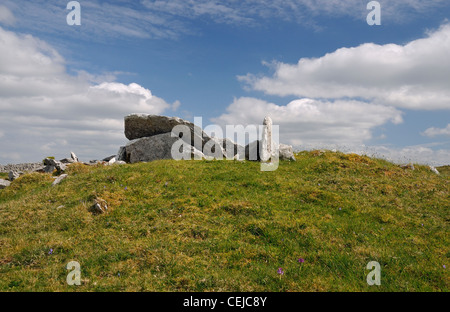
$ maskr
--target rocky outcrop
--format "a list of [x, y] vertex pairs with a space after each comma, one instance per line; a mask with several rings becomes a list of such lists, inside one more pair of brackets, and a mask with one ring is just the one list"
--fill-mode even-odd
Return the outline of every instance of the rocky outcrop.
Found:
[[22, 164], [10, 164], [3, 166], [0, 165], [0, 172], [5, 173], [9, 173], [10, 171], [23, 172], [32, 172], [39, 169], [43, 167], [42, 163], [24, 163]]

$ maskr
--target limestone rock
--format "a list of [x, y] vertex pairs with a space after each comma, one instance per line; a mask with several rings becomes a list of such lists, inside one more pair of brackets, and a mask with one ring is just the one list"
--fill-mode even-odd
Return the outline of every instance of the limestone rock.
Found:
[[292, 146], [283, 144], [279, 144], [279, 159], [281, 160], [285, 160], [296, 161], [293, 150]]
[[11, 183], [9, 183], [11, 182], [6, 180], [0, 179], [0, 189], [3, 189], [10, 186]]
[[24, 173], [20, 171], [10, 171], [9, 174], [9, 181], [13, 181], [18, 178], [21, 177], [19, 176], [24, 174]]
[[97, 197], [94, 201], [94, 204], [88, 210], [94, 214], [102, 214], [107, 212], [108, 210], [108, 206], [106, 201], [102, 199], [98, 198]]
[[439, 171], [433, 166], [429, 166], [431, 171], [438, 175], [440, 175]]
[[257, 140], [246, 145], [245, 150], [245, 159], [253, 161], [258, 161], [261, 159], [260, 156], [260, 142], [261, 141]]
[[52, 184], [52, 186], [55, 186], [59, 184], [65, 179], [69, 176], [67, 174], [63, 174], [59, 176], [58, 176]]
[[71, 152], [71, 158], [73, 161], [74, 162], [79, 162], [79, 160], [75, 153], [73, 152]]
[[194, 146], [194, 136], [198, 137], [198, 141], [202, 143], [202, 148], [209, 139], [209, 136], [204, 133], [201, 128], [190, 122], [177, 117], [171, 117], [143, 114], [132, 114], [125, 117], [125, 135], [129, 140], [133, 140], [141, 138], [154, 136], [160, 134], [171, 133], [174, 127], [179, 125], [186, 126], [191, 130], [191, 145]]
[[224, 156], [228, 159], [234, 159], [241, 160], [245, 159], [245, 147], [242, 146], [238, 144], [227, 138], [223, 139], [215, 138], [210, 138], [223, 148]]
[[118, 161], [122, 161], [126, 162], [126, 148], [125, 146], [121, 146], [119, 149], [119, 150], [116, 156], [116, 160]]
[[272, 136], [272, 122], [271, 118], [267, 116], [264, 120], [263, 123], [263, 131], [262, 138], [260, 144], [261, 144], [260, 149], [260, 157], [262, 161], [267, 161], [271, 158], [273, 153], [275, 152], [273, 147]]
[[[171, 151], [172, 151], [172, 146], [180, 139], [177, 137], [172, 137], [170, 132], [153, 136], [137, 139], [129, 142], [125, 149], [125, 157], [126, 161], [130, 163], [145, 162], [163, 159], [173, 159]], [[182, 151], [190, 154], [192, 156], [196, 155], [204, 157], [203, 153], [197, 150], [191, 146], [185, 143], [186, 151]]]
[[108, 162], [112, 160], [114, 157], [115, 159], [117, 155], [113, 155], [108, 157], [107, 157], [102, 160], [103, 161]]
[[49, 173], [53, 172], [55, 169], [60, 173], [66, 170], [67, 168], [66, 164], [64, 164], [61, 162], [50, 158], [46, 158], [45, 160], [44, 158], [44, 164], [46, 167], [44, 168], [44, 172]]

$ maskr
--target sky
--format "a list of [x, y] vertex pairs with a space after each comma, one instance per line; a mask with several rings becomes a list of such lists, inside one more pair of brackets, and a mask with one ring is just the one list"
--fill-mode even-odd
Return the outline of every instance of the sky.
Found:
[[202, 127], [214, 124], [218, 126], [261, 124], [266, 115], [280, 128], [280, 141], [299, 150], [326, 148], [361, 153], [402, 163], [412, 162], [433, 165], [450, 165], [450, 2], [446, 0], [380, 0], [381, 25], [369, 25], [367, 21], [369, 0], [193, 0], [79, 1], [81, 25], [68, 25], [67, 18], [74, 8], [67, 9], [68, 0], [0, 0], [0, 164], [37, 162], [50, 155], [62, 160], [75, 152], [82, 161], [101, 159], [116, 153], [126, 142], [123, 117], [134, 112], [179, 117], [192, 121], [197, 117], [203, 117]]

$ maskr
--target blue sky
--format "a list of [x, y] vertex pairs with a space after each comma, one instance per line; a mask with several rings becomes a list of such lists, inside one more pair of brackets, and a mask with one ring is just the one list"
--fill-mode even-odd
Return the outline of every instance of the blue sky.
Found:
[[369, 26], [366, 21], [368, 1], [364, 0], [291, 0], [210, 1], [204, 0], [81, 1], [81, 26], [69, 26], [66, 22], [68, 1], [39, 1], [3, 0], [0, 8], [0, 164], [35, 161], [51, 155], [64, 159], [72, 150], [83, 160], [100, 159], [113, 154], [126, 142], [123, 132], [123, 117], [131, 112], [176, 116], [192, 120], [194, 116], [203, 116], [203, 124], [260, 124], [267, 114], [280, 126], [280, 140], [298, 149], [335, 148], [350, 152], [363, 152], [402, 162], [412, 161], [437, 165], [450, 164], [450, 3], [446, 1], [423, 1], [413, 0], [381, 1], [381, 26]]

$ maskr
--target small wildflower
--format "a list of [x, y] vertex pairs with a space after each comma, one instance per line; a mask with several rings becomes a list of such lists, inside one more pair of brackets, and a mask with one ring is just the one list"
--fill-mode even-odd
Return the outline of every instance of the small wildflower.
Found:
[[443, 265], [443, 268], [446, 269], [446, 265]]
[[300, 263], [304, 263], [305, 260], [303, 258], [299, 258], [298, 261]]
[[339, 208], [340, 212], [342, 209], [340, 206]]
[[128, 188], [126, 187], [124, 188], [125, 192]]
[[53, 249], [50, 249], [49, 253], [47, 254], [51, 255], [53, 253]]
[[284, 275], [284, 272], [282, 268], [279, 268], [277, 272], [279, 275]]

